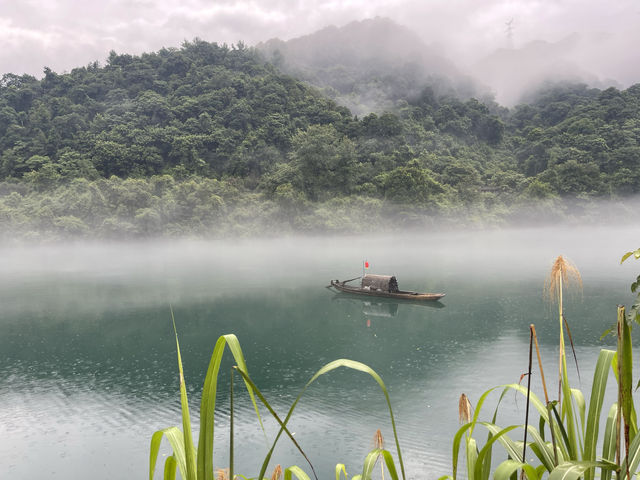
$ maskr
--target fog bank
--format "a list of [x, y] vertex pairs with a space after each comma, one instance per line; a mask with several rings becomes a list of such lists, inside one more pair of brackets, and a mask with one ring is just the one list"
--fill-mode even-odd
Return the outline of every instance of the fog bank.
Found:
[[[443, 290], [449, 279], [464, 277], [470, 284], [497, 280], [534, 281], [540, 284], [540, 293], [551, 264], [557, 255], [563, 255], [573, 261], [581, 271], [586, 287], [597, 288], [597, 283], [605, 280], [623, 285], [621, 301], [625, 300], [628, 285], [637, 275], [639, 265], [630, 260], [620, 266], [620, 258], [626, 252], [639, 247], [640, 227], [551, 227], [439, 233], [426, 231], [404, 234], [327, 237], [307, 237], [293, 236], [260, 240], [241, 239], [210, 241], [193, 241], [95, 242], [26, 247], [4, 247], [0, 249], [0, 301], [7, 312], [30, 310], [43, 314], [43, 321], [54, 312], [60, 313], [68, 309], [94, 309], [97, 305], [106, 310], [144, 306], [166, 307], [184, 300], [206, 301], [241, 291], [284, 290], [305, 286], [321, 289], [336, 277], [343, 280], [361, 275], [365, 258], [371, 263], [370, 273], [394, 274], [406, 288], [433, 291]], [[23, 290], [27, 284], [32, 294], [28, 302], [13, 294]], [[120, 298], [119, 303], [114, 306], [112, 298]], [[87, 283], [95, 286], [87, 290]], [[69, 305], [68, 298], [76, 299]]]

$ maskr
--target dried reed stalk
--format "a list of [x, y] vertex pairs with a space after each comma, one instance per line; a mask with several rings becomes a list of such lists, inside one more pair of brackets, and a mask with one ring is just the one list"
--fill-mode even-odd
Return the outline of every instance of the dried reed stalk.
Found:
[[[526, 449], [527, 441], [528, 425], [529, 417], [530, 397], [531, 381], [532, 359], [534, 328], [533, 323], [530, 326], [530, 339], [529, 352], [528, 367], [527, 396], [526, 403], [525, 424], [523, 445], [522, 460], [523, 463], [526, 463]], [[524, 468], [522, 471], [522, 475], [524, 478]]]
[[[550, 404], [544, 373], [538, 341], [534, 323], [530, 325], [531, 332], [536, 350], [537, 358], [539, 366], [541, 377], [542, 384], [545, 397], [545, 404], [549, 409], [549, 402]], [[556, 441], [553, 426], [553, 420], [550, 410], [549, 412], [549, 425], [554, 454], [554, 458], [556, 466], [558, 463], [558, 458], [556, 448]]]

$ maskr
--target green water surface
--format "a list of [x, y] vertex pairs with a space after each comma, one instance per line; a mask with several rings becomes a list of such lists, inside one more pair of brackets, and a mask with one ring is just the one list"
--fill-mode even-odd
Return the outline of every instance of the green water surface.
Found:
[[[196, 431], [201, 384], [216, 340], [220, 334], [235, 333], [240, 340], [252, 378], [279, 413], [283, 414], [308, 379], [325, 363], [342, 357], [367, 363], [382, 376], [391, 394], [408, 478], [436, 478], [451, 471], [451, 440], [458, 427], [457, 401], [463, 391], [474, 402], [487, 387], [518, 381], [527, 366], [529, 323], [535, 323], [551, 376], [557, 349], [557, 316], [543, 298], [543, 286], [550, 264], [558, 253], [571, 257], [583, 273], [584, 290], [568, 299], [567, 312], [581, 370], [581, 389], [587, 391], [598, 350], [613, 341], [598, 338], [615, 320], [616, 305], [633, 300], [628, 288], [640, 265], [618, 263], [623, 252], [638, 247], [638, 229], [614, 236], [604, 229], [551, 231], [532, 230], [481, 233], [429, 234], [371, 238], [296, 238], [227, 242], [167, 242], [26, 247], [6, 247], [1, 251], [0, 312], [0, 458], [6, 478], [144, 478], [148, 473], [148, 443], [154, 430], [181, 424], [175, 345], [170, 317], [170, 304], [175, 312]], [[372, 378], [358, 372], [340, 370], [320, 379], [305, 395], [289, 426], [321, 478], [332, 478], [335, 464], [343, 461], [351, 475], [357, 473], [379, 427], [389, 448], [394, 451], [391, 428], [383, 396]], [[339, 296], [325, 288], [330, 279], [357, 277], [366, 258], [371, 264], [370, 272], [396, 274], [402, 289], [447, 293], [442, 302], [428, 305], [402, 304]], [[236, 410], [236, 471], [254, 477], [268, 448], [245, 392], [239, 391]], [[223, 366], [218, 399], [215, 456], [217, 466], [228, 467], [229, 370], [232, 364], [228, 359]], [[274, 454], [275, 464], [308, 466], [285, 438]], [[505, 407], [504, 423], [521, 423], [525, 404], [516, 401]], [[267, 438], [272, 439], [277, 427], [263, 409]]]

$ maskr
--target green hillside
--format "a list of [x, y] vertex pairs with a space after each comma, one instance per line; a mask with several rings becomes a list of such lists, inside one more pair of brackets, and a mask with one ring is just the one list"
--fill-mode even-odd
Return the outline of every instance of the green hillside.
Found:
[[540, 212], [566, 218], [568, 203], [578, 203], [587, 214], [591, 199], [624, 199], [640, 191], [640, 84], [623, 91], [589, 89], [580, 85], [557, 86], [540, 93], [532, 102], [509, 111], [496, 104], [441, 96], [428, 87], [397, 103], [392, 113], [371, 114], [358, 118], [311, 87], [279, 71], [256, 50], [242, 45], [228, 47], [196, 40], [181, 47], [138, 56], [111, 54], [103, 67], [96, 63], [61, 75], [46, 69], [43, 79], [5, 74], [0, 82], [0, 226], [5, 238], [53, 238], [70, 234], [89, 236], [204, 235], [249, 234], [289, 231], [361, 231], [397, 225], [408, 226], [458, 221], [489, 224], [532, 218]]

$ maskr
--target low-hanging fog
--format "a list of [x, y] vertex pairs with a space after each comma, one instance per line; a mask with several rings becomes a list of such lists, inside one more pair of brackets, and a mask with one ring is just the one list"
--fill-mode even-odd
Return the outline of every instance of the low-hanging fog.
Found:
[[612, 85], [625, 88], [639, 80], [640, 54], [635, 46], [640, 42], [640, 31], [637, 27], [640, 11], [636, 1], [626, 0], [610, 3], [592, 0], [581, 2], [558, 2], [550, 0], [539, 2], [493, 0], [486, 2], [419, 2], [414, 0], [337, 2], [307, 2], [272, 0], [260, 2], [230, 1], [212, 3], [200, 0], [177, 3], [164, 0], [144, 2], [107, 1], [98, 3], [86, 2], [80, 6], [72, 0], [3, 2], [0, 8], [0, 73], [26, 73], [41, 76], [44, 65], [59, 73], [95, 61], [103, 62], [110, 51], [135, 54], [167, 47], [178, 47], [182, 41], [198, 37], [208, 41], [229, 44], [241, 41], [253, 45], [275, 38], [286, 40], [307, 35], [330, 25], [342, 26], [368, 18], [385, 17], [412, 30], [428, 48], [493, 90], [499, 102], [510, 106], [520, 99], [521, 94], [545, 80], [580, 80], [597, 87]]
[[[487, 285], [494, 281], [532, 281], [540, 284], [540, 294], [551, 264], [557, 255], [564, 255], [575, 263], [581, 272], [586, 286], [596, 289], [601, 281], [620, 283], [620, 302], [628, 301], [628, 284], [636, 277], [637, 265], [630, 261], [620, 265], [622, 254], [639, 246], [640, 226], [569, 226], [565, 225], [478, 231], [464, 230], [444, 232], [422, 231], [330, 237], [294, 236], [261, 239], [193, 240], [154, 240], [123, 242], [77, 242], [30, 246], [5, 246], [0, 249], [0, 301], [6, 314], [28, 311], [40, 314], [50, 322], [68, 310], [87, 311], [155, 306], [168, 308], [171, 303], [183, 301], [206, 301], [228, 295], [304, 287], [320, 289], [336, 278], [343, 280], [361, 275], [365, 258], [371, 265], [370, 273], [396, 274], [402, 288], [423, 291], [442, 291], [451, 280], [472, 285]], [[29, 302], [14, 292], [31, 291]], [[100, 287], [86, 289], [89, 284]]]

